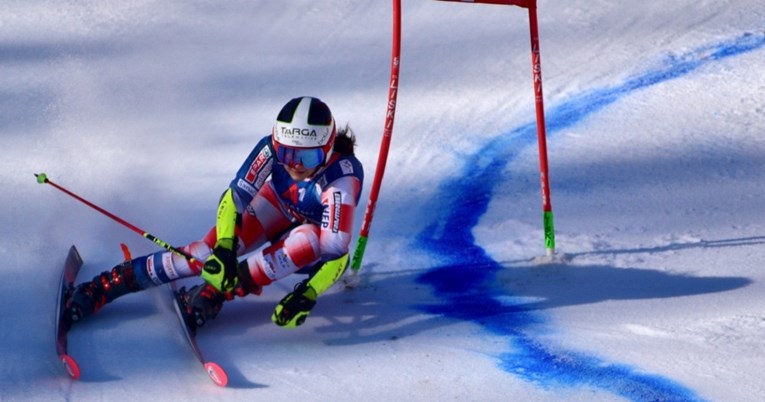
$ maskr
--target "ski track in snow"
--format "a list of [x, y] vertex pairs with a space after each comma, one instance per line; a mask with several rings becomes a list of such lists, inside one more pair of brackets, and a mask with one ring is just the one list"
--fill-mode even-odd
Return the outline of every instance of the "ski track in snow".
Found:
[[[419, 306], [423, 311], [456, 319], [474, 322], [493, 334], [506, 337], [511, 351], [498, 356], [501, 368], [511, 374], [544, 387], [588, 387], [601, 389], [631, 400], [693, 401], [701, 399], [695, 392], [671, 379], [641, 373], [640, 369], [617, 363], [606, 362], [600, 358], [573, 351], [560, 350], [536, 340], [522, 329], [545, 320], [519, 303], [499, 301], [513, 298], [493, 285], [495, 275], [504, 268], [477, 245], [471, 232], [488, 208], [495, 184], [501, 182], [497, 176], [505, 173], [503, 168], [523, 150], [536, 143], [536, 122], [531, 122], [491, 141], [474, 155], [467, 157], [463, 173], [456, 178], [442, 183], [433, 200], [424, 205], [438, 205], [440, 200], [456, 200], [441, 207], [448, 215], [421, 232], [412, 247], [422, 249], [444, 263], [417, 278], [418, 282], [431, 285], [444, 304]], [[683, 54], [667, 57], [660, 67], [629, 79], [617, 86], [585, 92], [547, 111], [546, 125], [548, 137], [578, 122], [634, 91], [683, 76], [705, 65], [757, 49], [765, 46], [765, 33], [747, 33], [730, 40], [698, 48]], [[460, 195], [466, 195], [471, 203], [460, 202]], [[725, 286], [736, 287], [732, 282]]]

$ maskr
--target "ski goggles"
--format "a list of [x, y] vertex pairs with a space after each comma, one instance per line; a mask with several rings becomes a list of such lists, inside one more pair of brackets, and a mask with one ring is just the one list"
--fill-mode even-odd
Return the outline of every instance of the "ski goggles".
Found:
[[325, 154], [322, 147], [310, 148], [295, 148], [282, 145], [278, 145], [276, 148], [276, 157], [279, 162], [290, 167], [293, 167], [299, 164], [306, 168], [315, 168], [324, 162]]

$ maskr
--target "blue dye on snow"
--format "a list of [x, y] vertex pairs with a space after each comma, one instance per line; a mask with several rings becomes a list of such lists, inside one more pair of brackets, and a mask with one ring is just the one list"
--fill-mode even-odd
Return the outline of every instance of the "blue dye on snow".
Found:
[[[524, 149], [536, 143], [536, 124], [532, 122], [494, 139], [472, 156], [467, 157], [462, 176], [441, 183], [435, 200], [455, 200], [445, 206], [434, 200], [430, 205], [448, 212], [446, 216], [435, 222], [417, 236], [415, 247], [426, 250], [439, 259], [442, 264], [417, 278], [418, 282], [433, 286], [441, 304], [420, 306], [425, 312], [477, 323], [493, 334], [507, 337], [510, 351], [499, 355], [500, 367], [507, 372], [545, 388], [565, 386], [601, 389], [631, 400], [640, 401], [695, 401], [700, 399], [693, 391], [674, 381], [660, 376], [647, 374], [627, 365], [607, 362], [597, 357], [574, 351], [560, 350], [536, 340], [522, 329], [545, 320], [541, 314], [524, 310], [523, 305], [500, 301], [511, 297], [491, 283], [502, 267], [477, 245], [471, 232], [488, 208], [494, 185], [501, 182], [504, 167]], [[667, 57], [660, 67], [629, 79], [620, 85], [583, 93], [549, 110], [546, 125], [548, 136], [573, 125], [631, 92], [683, 76], [713, 62], [761, 48], [765, 45], [765, 33], [747, 33], [732, 40], [699, 48], [684, 54]]]

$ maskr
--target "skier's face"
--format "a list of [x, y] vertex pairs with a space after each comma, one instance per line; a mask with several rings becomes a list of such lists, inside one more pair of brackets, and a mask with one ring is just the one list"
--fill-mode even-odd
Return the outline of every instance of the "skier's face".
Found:
[[301, 181], [306, 179], [310, 177], [318, 168], [317, 167], [311, 168], [307, 168], [300, 164], [290, 166], [288, 165], [284, 165], [285, 169], [293, 180], [297, 181]]

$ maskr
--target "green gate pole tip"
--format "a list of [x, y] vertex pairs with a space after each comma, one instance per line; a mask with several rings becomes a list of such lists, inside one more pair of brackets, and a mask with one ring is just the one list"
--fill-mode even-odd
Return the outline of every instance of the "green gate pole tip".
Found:
[[47, 175], [44, 173], [35, 174], [35, 175], [39, 184], [43, 184], [47, 182]]
[[357, 245], [351, 263], [351, 267], [354, 272], [358, 272], [361, 266], [362, 259], [364, 254], [368, 238], [367, 236], [360, 235], [357, 241]]

